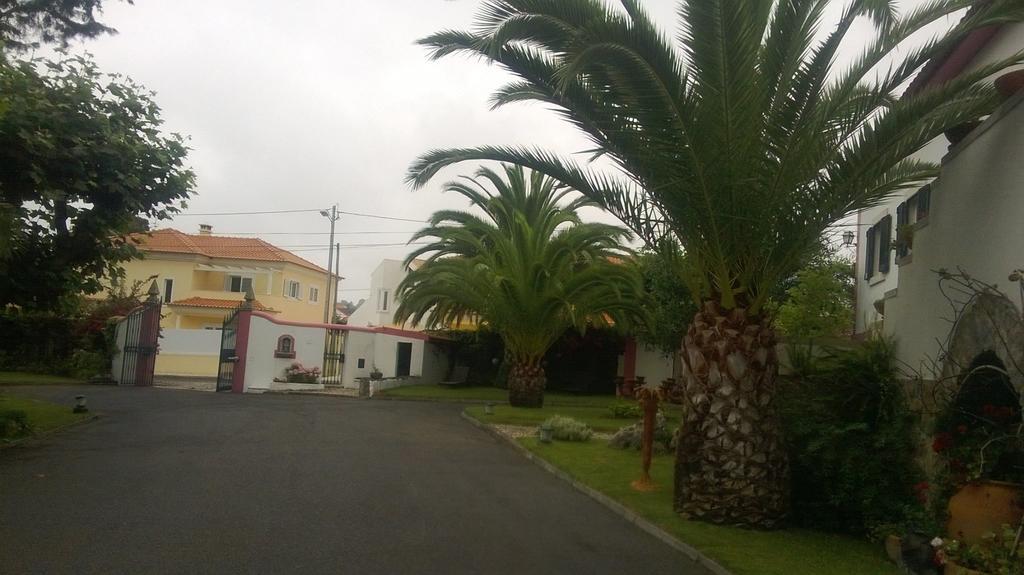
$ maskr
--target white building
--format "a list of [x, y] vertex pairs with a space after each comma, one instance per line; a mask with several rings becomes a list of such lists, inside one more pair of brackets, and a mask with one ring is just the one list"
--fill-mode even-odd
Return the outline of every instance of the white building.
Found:
[[[371, 274], [369, 295], [366, 299], [348, 318], [348, 325], [366, 327], [404, 327], [394, 324], [394, 315], [398, 302], [396, 298], [397, 288], [408, 272], [402, 261], [389, 259], [384, 259]], [[422, 264], [422, 260], [413, 260], [411, 267], [415, 269]], [[410, 326], [408, 329], [417, 329]]]
[[[980, 280], [1006, 288], [1009, 272], [1024, 265], [1024, 90], [1008, 97], [997, 111], [953, 146], [946, 138], [937, 138], [917, 154], [917, 158], [942, 164], [941, 175], [924, 188], [907, 190], [883, 205], [858, 213], [856, 332], [864, 333], [875, 328], [896, 339], [898, 357], [907, 367], [928, 377], [938, 375], [929, 369], [941, 358], [941, 341], [950, 333], [951, 306], [940, 290], [936, 270], [961, 268]], [[921, 90], [988, 63], [1007, 58], [1024, 49], [1024, 24], [1018, 23], [976, 31], [923, 70], [910, 89]]]

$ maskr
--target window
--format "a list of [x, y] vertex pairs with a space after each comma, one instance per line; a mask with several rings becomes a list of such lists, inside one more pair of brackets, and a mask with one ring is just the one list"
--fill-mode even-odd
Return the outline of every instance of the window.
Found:
[[870, 280], [874, 275], [876, 271], [883, 274], [889, 272], [891, 261], [892, 227], [892, 215], [887, 215], [866, 231], [865, 260], [865, 279]]
[[365, 367], [365, 359], [360, 357], [357, 361], [357, 368], [360, 369], [364, 369]]
[[319, 292], [318, 288], [310, 287], [309, 290], [309, 301], [312, 303], [318, 302], [319, 298]]
[[164, 280], [163, 303], [171, 303], [172, 299], [173, 285], [173, 279], [169, 278], [165, 278]]
[[285, 285], [284, 296], [292, 298], [299, 299], [301, 294], [301, 287], [299, 282], [292, 280], [286, 280]]
[[231, 275], [226, 277], [226, 291], [238, 293], [243, 293], [253, 288], [252, 278], [236, 275]]
[[295, 346], [295, 342], [293, 337], [289, 335], [283, 335], [278, 338], [276, 349], [275, 348], [274, 357], [279, 358], [290, 358], [294, 359], [296, 357]]
[[378, 291], [378, 311], [382, 311], [384, 312], [388, 311], [389, 299], [389, 290], [383, 289]]
[[926, 185], [897, 207], [896, 238], [897, 257], [904, 258], [911, 253], [913, 246], [913, 235], [916, 224], [927, 218], [930, 206], [930, 185]]

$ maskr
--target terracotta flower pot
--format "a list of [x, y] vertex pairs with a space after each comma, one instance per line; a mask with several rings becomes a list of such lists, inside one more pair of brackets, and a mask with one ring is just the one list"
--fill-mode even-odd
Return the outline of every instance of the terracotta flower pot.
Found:
[[951, 146], [954, 146], [963, 140], [976, 128], [982, 123], [979, 121], [972, 121], [960, 124], [947, 129], [944, 133]]
[[966, 485], [950, 499], [949, 506], [950, 519], [947, 525], [947, 532], [950, 537], [971, 543], [979, 543], [984, 534], [998, 531], [1004, 523], [1014, 525], [1020, 523], [1024, 509], [1024, 486], [1012, 483], [992, 481], [980, 481]]
[[1024, 88], [1024, 70], [1015, 70], [1007, 73], [1001, 76], [994, 81], [995, 87], [1000, 94], [1005, 98], [1009, 98]]

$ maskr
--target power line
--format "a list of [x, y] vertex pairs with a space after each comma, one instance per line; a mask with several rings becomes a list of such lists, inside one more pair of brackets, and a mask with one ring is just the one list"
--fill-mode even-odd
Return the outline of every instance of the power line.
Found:
[[[319, 235], [328, 236], [330, 232], [242, 232], [231, 231], [227, 232], [219, 232], [215, 235], [221, 236], [242, 235], [252, 235], [256, 236], [261, 235]], [[335, 235], [356, 235], [379, 234], [413, 234], [419, 231], [385, 231], [374, 230], [370, 231], [335, 232]]]
[[322, 210], [318, 209], [299, 209], [297, 210], [272, 210], [258, 211], [236, 212], [195, 213], [179, 213], [172, 215], [172, 218], [183, 217], [195, 217], [218, 216], [252, 215], [271, 214], [295, 213], [318, 212]]
[[428, 220], [421, 220], [388, 216], [353, 212], [338, 210], [338, 213], [354, 216], [399, 221], [419, 223], [426, 223]]

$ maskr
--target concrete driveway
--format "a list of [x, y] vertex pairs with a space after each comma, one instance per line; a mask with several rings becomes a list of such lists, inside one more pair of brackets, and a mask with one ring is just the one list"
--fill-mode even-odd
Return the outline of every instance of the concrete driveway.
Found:
[[232, 395], [148, 388], [18, 388], [4, 391], [69, 403], [75, 394], [85, 393], [93, 410], [105, 417], [30, 446], [0, 450], [0, 570], [6, 573], [642, 573], [704, 574], [702, 567], [577, 492], [458, 417], [459, 406], [412, 402], [378, 402], [326, 397]]

